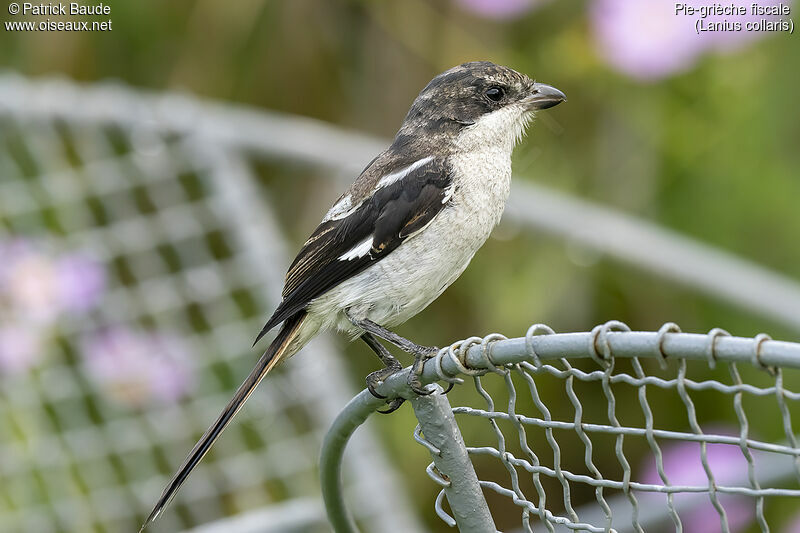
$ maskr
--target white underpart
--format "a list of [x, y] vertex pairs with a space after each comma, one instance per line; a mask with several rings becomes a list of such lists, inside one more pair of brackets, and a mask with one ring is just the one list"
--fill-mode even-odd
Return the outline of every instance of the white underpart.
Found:
[[[449, 202], [428, 225], [411, 236], [385, 258], [315, 299], [308, 307], [308, 317], [303, 327], [302, 339], [309, 338], [319, 330], [334, 327], [356, 336], [361, 332], [351, 324], [343, 312], [347, 308], [356, 317], [369, 319], [386, 327], [392, 327], [404, 322], [425, 308], [459, 277], [501, 218], [510, 189], [511, 167], [511, 152], [524, 131], [531, 114], [521, 107], [508, 106], [483, 117], [462, 131], [456, 141], [456, 150], [450, 157], [454, 178], [454, 187], [448, 189]], [[367, 244], [361, 243], [339, 259], [357, 256]]]
[[366, 239], [360, 243], [349, 250], [338, 258], [338, 260], [343, 261], [348, 261], [356, 259], [362, 257], [367, 254], [370, 250], [372, 245], [373, 237], [371, 236]]
[[375, 190], [385, 187], [394, 183], [403, 178], [410, 173], [433, 160], [434, 156], [429, 156], [415, 162], [412, 164], [396, 172], [387, 175], [381, 178], [377, 184]]

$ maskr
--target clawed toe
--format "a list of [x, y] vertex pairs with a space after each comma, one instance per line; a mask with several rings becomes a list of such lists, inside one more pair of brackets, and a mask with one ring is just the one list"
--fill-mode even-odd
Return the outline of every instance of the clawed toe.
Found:
[[430, 395], [434, 391], [426, 388], [421, 382], [419, 376], [412, 374], [409, 375], [408, 383], [409, 386], [416, 394], [424, 396]]
[[[374, 397], [385, 400], [387, 397], [377, 392], [376, 388], [381, 382], [400, 369], [391, 368], [387, 368], [367, 375], [366, 382], [367, 388]], [[383, 410], [377, 410], [378, 413], [387, 414], [394, 412], [401, 406], [405, 399], [398, 397], [387, 401], [387, 409]]]
[[387, 402], [388, 407], [384, 410], [377, 410], [378, 413], [383, 414], [389, 414], [397, 410], [403, 403], [404, 399], [400, 397], [391, 400]]
[[368, 380], [367, 381], [367, 388], [371, 394], [375, 397], [379, 399], [386, 399], [387, 397], [377, 392], [375, 389], [376, 384], [381, 382], [377, 382], [375, 385]]
[[380, 399], [386, 399], [387, 397], [377, 392], [376, 387], [380, 385], [388, 377], [401, 370], [399, 364], [396, 366], [391, 366], [371, 373], [365, 378], [367, 388], [372, 395]]
[[433, 391], [422, 386], [421, 377], [424, 367], [425, 362], [433, 357], [440, 349], [436, 347], [421, 347], [421, 349], [416, 353], [414, 362], [408, 377], [408, 385], [416, 394], [424, 396], [431, 394]]
[[[390, 368], [386, 368], [369, 374], [366, 379], [367, 388], [374, 397], [381, 399], [387, 399], [387, 397], [377, 392], [375, 388], [388, 377], [401, 369], [392, 367]], [[387, 401], [387, 409], [383, 410], [377, 410], [378, 413], [387, 414], [394, 412], [401, 406], [404, 401], [400, 396]]]
[[394, 398], [390, 400], [385, 396], [377, 392], [377, 387], [390, 376], [402, 369], [401, 365], [381, 343], [373, 336], [373, 332], [382, 338], [394, 343], [407, 352], [415, 356], [411, 371], [408, 377], [408, 385], [416, 394], [424, 396], [431, 394], [433, 390], [426, 388], [421, 382], [421, 375], [426, 361], [434, 357], [441, 350], [437, 347], [420, 346], [404, 339], [368, 320], [356, 320], [348, 314], [348, 318], [357, 326], [365, 330], [361, 337], [364, 341], [378, 356], [387, 367], [371, 373], [366, 377], [367, 390], [375, 397], [387, 401], [387, 409], [378, 411], [379, 413], [386, 414], [393, 412], [401, 406], [404, 400], [403, 398]]

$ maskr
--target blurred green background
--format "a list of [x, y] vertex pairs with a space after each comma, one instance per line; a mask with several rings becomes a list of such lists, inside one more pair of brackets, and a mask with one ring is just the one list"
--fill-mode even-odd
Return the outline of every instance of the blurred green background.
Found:
[[[202, 97], [311, 117], [387, 139], [394, 134], [415, 95], [436, 73], [467, 60], [489, 60], [512, 67], [567, 93], [569, 102], [542, 114], [514, 155], [515, 176], [652, 221], [800, 280], [800, 70], [800, 40], [789, 33], [695, 35], [693, 19], [674, 15], [673, 3], [600, 0], [579, 2], [446, 0], [364, 1], [319, 0], [226, 2], [177, 0], [167, 1], [111, 2], [112, 32], [0, 32], [0, 68], [34, 78], [60, 76], [87, 83], [110, 79], [151, 91], [183, 91]], [[497, 331], [509, 336], [522, 335], [532, 322], [545, 322], [559, 332], [583, 331], [610, 319], [620, 319], [636, 330], [654, 330], [667, 320], [679, 323], [685, 332], [702, 332], [721, 326], [735, 335], [750, 336], [764, 330], [779, 339], [796, 341], [800, 335], [787, 327], [569, 243], [504, 222], [461, 277], [437, 302], [397, 331], [420, 343], [441, 345], [455, 339]], [[275, 198], [281, 223], [296, 250], [337, 195], [338, 184], [323, 171], [309, 167], [259, 162], [259, 183]], [[408, 407], [375, 422], [382, 442], [401, 469], [412, 500], [432, 532], [448, 530], [431, 511], [437, 488], [424, 474], [428, 453], [410, 439], [414, 413]], [[377, 362], [361, 344], [338, 339], [347, 358], [352, 383], [358, 387]], [[718, 413], [707, 403], [701, 422], [719, 422]], [[781, 427], [757, 426], [764, 436], [780, 439]], [[252, 338], [230, 339], [236, 351], [245, 351]], [[456, 389], [451, 402], [467, 401], [468, 391]], [[246, 370], [230, 378], [231, 391]], [[502, 526], [519, 523], [517, 514]], [[0, 18], [11, 21], [4, 7]], [[314, 365], [311, 356], [300, 364]]]

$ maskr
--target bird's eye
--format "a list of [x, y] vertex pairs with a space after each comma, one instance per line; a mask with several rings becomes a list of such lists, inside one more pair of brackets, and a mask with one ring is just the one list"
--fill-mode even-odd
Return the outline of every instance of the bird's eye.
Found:
[[494, 102], [498, 102], [502, 99], [505, 94], [504, 88], [498, 87], [491, 87], [486, 90], [485, 94], [487, 98]]

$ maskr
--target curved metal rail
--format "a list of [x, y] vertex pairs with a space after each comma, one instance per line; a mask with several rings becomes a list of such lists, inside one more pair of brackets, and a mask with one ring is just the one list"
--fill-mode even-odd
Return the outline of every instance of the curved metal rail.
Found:
[[[549, 327], [539, 324], [532, 326], [524, 337], [508, 339], [496, 334], [481, 338], [475, 337], [454, 343], [426, 362], [421, 378], [425, 385], [439, 381], [460, 382], [467, 376], [477, 376], [521, 365], [531, 369], [544, 369], [552, 375], [608, 383], [625, 383], [641, 388], [645, 385], [677, 389], [691, 405], [685, 390], [714, 390], [735, 396], [744, 392], [757, 395], [775, 395], [781, 408], [787, 442], [779, 444], [762, 442], [747, 438], [746, 430], [739, 436], [702, 434], [695, 417], [691, 416], [692, 434], [652, 428], [652, 411], [646, 428], [631, 428], [618, 425], [574, 424], [498, 412], [459, 408], [451, 409], [439, 386], [431, 396], [418, 397], [406, 386], [410, 367], [388, 378], [377, 390], [388, 398], [401, 397], [411, 400], [420, 423], [415, 434], [416, 440], [428, 448], [434, 460], [427, 474], [443, 487], [436, 504], [437, 513], [450, 525], [457, 525], [462, 532], [486, 532], [485, 500], [480, 492], [476, 495], [473, 488], [491, 489], [511, 497], [526, 513], [544, 519], [549, 531], [563, 530], [611, 531], [611, 511], [602, 495], [597, 499], [607, 511], [593, 517], [607, 524], [580, 523], [574, 510], [569, 518], [559, 517], [524, 500], [517, 490], [504, 489], [495, 483], [471, 480], [475, 474], [466, 473], [467, 486], [450, 491], [457, 482], [464, 482], [462, 465], [442, 464], [438, 460], [445, 450], [451, 455], [488, 453], [531, 472], [587, 483], [599, 488], [606, 487], [625, 491], [637, 514], [639, 509], [630, 489], [670, 494], [670, 512], [679, 522], [675, 508], [684, 509], [685, 505], [672, 505], [671, 494], [681, 492], [710, 492], [714, 502], [716, 493], [742, 494], [762, 499], [766, 496], [779, 495], [800, 498], [800, 489], [762, 488], [759, 484], [772, 482], [791, 473], [789, 469], [760, 464], [766, 470], [756, 477], [752, 471], [747, 474], [751, 487], [713, 487], [670, 485], [664, 477], [665, 486], [587, 478], [552, 470], [489, 448], [465, 448], [460, 438], [431, 441], [442, 434], [442, 399], [451, 418], [453, 413], [505, 419], [549, 428], [574, 429], [580, 432], [603, 432], [620, 437], [630, 435], [644, 437], [699, 442], [703, 449], [703, 461], [706, 468], [705, 444], [710, 443], [740, 445], [746, 457], [751, 449], [781, 454], [793, 462], [795, 472], [800, 479], [800, 448], [792, 428], [786, 401], [800, 401], [800, 394], [782, 388], [781, 368], [800, 368], [800, 344], [773, 340], [763, 334], [750, 338], [734, 337], [717, 328], [705, 335], [681, 333], [675, 324], [666, 324], [657, 332], [632, 332], [622, 323], [613, 321], [595, 328], [590, 332], [555, 334]], [[336, 418], [323, 443], [321, 465], [323, 494], [329, 518], [336, 533], [357, 533], [356, 527], [349, 517], [341, 489], [340, 474], [342, 457], [348, 441], [358, 427], [384, 402], [364, 390], [349, 402]], [[697, 382], [685, 379], [685, 364], [676, 381], [642, 374], [638, 358], [687, 361], [705, 361], [712, 367], [718, 363], [751, 364], [770, 373], [777, 380], [774, 387], [760, 388], [743, 383], [728, 385], [712, 380]], [[614, 358], [633, 358], [638, 375], [618, 374], [612, 376], [603, 370], [586, 373], [569, 366], [567, 371], [558, 370], [546, 362], [593, 358], [604, 370], [612, 366]], [[648, 507], [634, 521], [636, 525], [657, 521]], [[465, 518], [458, 511], [465, 503], [478, 510]], [[454, 518], [442, 509], [443, 496], [447, 496]], [[744, 414], [739, 404], [737, 412], [742, 423]], [[720, 510], [721, 521], [726, 522], [725, 510]], [[478, 389], [484, 397], [488, 396], [478, 383]], [[660, 458], [660, 449], [655, 445], [654, 451]]]

